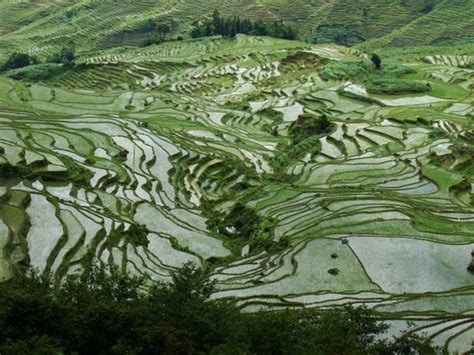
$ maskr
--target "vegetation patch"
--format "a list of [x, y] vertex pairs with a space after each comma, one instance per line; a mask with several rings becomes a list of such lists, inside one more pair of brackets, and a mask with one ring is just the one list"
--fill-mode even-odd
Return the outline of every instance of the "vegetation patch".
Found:
[[42, 81], [51, 79], [63, 73], [68, 69], [59, 64], [51, 63], [41, 64], [31, 65], [21, 68], [10, 70], [5, 73], [6, 76], [17, 80], [38, 81]]
[[293, 40], [297, 38], [296, 30], [290, 25], [277, 21], [270, 23], [266, 23], [261, 19], [255, 22], [253, 22], [247, 19], [242, 20], [238, 17], [230, 18], [222, 18], [218, 10], [215, 10], [212, 16], [212, 19], [206, 19], [202, 22], [196, 21], [191, 32], [191, 37], [196, 38], [217, 35], [234, 38], [238, 34], [245, 34], [261, 36], [273, 36], [271, 37]]
[[389, 340], [376, 340], [380, 335], [385, 333], [390, 326], [378, 321], [374, 313], [365, 308], [346, 307], [324, 312], [313, 310], [288, 310], [280, 312], [243, 313], [232, 303], [210, 298], [214, 288], [204, 271], [187, 264], [172, 275], [170, 283], [154, 284], [147, 293], [139, 291], [145, 286], [146, 279], [130, 277], [115, 270], [92, 269], [82, 277], [70, 277], [62, 284], [55, 288], [51, 278], [37, 276], [33, 272], [0, 286], [0, 349], [7, 354], [30, 353], [156, 353], [165, 350], [171, 353], [253, 353], [257, 354], [286, 353], [353, 353], [355, 349], [363, 354], [397, 354], [402, 351], [412, 353], [431, 353], [434, 349], [427, 339], [414, 335], [408, 335]]
[[380, 76], [372, 75], [367, 83], [366, 89], [368, 93], [382, 95], [395, 95], [415, 93], [426, 93], [431, 91], [431, 87], [429, 83], [399, 79], [395, 77], [391, 77], [382, 75]]

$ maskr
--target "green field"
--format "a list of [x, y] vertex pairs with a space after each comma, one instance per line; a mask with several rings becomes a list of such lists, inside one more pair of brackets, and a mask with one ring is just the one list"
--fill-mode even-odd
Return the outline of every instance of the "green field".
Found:
[[[263, 308], [314, 307], [324, 309], [344, 304], [367, 305], [400, 330], [413, 321], [412, 332], [425, 333], [449, 353], [469, 351], [474, 334], [474, 275], [467, 271], [474, 245], [474, 88], [473, 53], [468, 47], [449, 50], [430, 46], [446, 34], [422, 32], [425, 16], [435, 17], [449, 2], [441, 1], [430, 14], [414, 19], [421, 2], [408, 1], [393, 29], [370, 26], [371, 39], [355, 48], [241, 35], [231, 40], [219, 37], [173, 41], [141, 48], [118, 41], [120, 31], [152, 16], [180, 19], [177, 33], [189, 27], [191, 7], [206, 15], [221, 1], [161, 1], [159, 10], [152, 0], [117, 6], [106, 1], [0, 2], [1, 16], [12, 14], [0, 24], [0, 59], [15, 50], [28, 50], [42, 58], [58, 50], [71, 36], [78, 47], [77, 65], [40, 80], [17, 80], [11, 71], [0, 74], [0, 281], [10, 279], [26, 265], [61, 278], [79, 272], [92, 263], [118, 266], [125, 272], [158, 281], [168, 280], [171, 272], [188, 261], [210, 268], [218, 290], [212, 297], [233, 300], [247, 312]], [[300, 2], [302, 13], [310, 2], [275, 1], [243, 1], [250, 10], [290, 21], [302, 18], [290, 8]], [[343, 12], [341, 1], [327, 1], [301, 25], [306, 34], [323, 22], [318, 15], [337, 16]], [[472, 1], [456, 2], [446, 16], [455, 16], [465, 5], [471, 12], [456, 23], [456, 31], [472, 30]], [[376, 70], [362, 50], [381, 47], [382, 69]], [[113, 25], [97, 20], [105, 10], [126, 20]], [[329, 128], [315, 132], [304, 126], [327, 116]], [[380, 9], [367, 5], [374, 19], [385, 21]], [[229, 0], [223, 8], [229, 15], [239, 11]], [[428, 44], [424, 47], [395, 49], [406, 44]], [[431, 36], [432, 41], [418, 42], [418, 36]], [[395, 92], [382, 92], [382, 85]]]

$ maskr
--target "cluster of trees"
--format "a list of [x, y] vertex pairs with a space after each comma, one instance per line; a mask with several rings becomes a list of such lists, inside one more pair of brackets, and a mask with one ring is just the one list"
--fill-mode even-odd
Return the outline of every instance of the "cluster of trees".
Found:
[[171, 31], [171, 27], [175, 23], [172, 23], [170, 27], [170, 25], [166, 23], [158, 23], [152, 19], [150, 19], [148, 20], [138, 27], [138, 30], [142, 32], [155, 32], [158, 34], [164, 35], [170, 33]]
[[237, 17], [231, 18], [226, 18], [221, 16], [218, 10], [215, 10], [212, 16], [212, 19], [207, 19], [202, 22], [196, 22], [191, 32], [191, 36], [194, 38], [217, 35], [221, 35], [227, 37], [234, 37], [238, 34], [245, 34], [263, 36], [269, 36], [286, 39], [293, 40], [297, 38], [297, 32], [293, 27], [280, 21], [276, 21], [271, 23], [267, 23], [260, 19], [259, 21], [253, 22], [247, 19], [243, 20]]
[[66, 46], [62, 48], [60, 52], [52, 56], [48, 61], [48, 62], [53, 63], [59, 63], [64, 65], [68, 67], [71, 67], [75, 65], [76, 54], [75, 47], [74, 43], [70, 42]]
[[302, 141], [312, 136], [321, 135], [327, 133], [332, 129], [334, 125], [328, 118], [326, 114], [322, 114], [321, 116], [317, 116], [310, 114], [301, 114], [298, 118], [289, 128], [289, 136], [292, 140], [293, 144], [297, 144]]
[[8, 57], [8, 58], [6, 62], [1, 66], [2, 71], [21, 68], [24, 67], [35, 64], [39, 63], [38, 62], [37, 58], [26, 53], [14, 52]]
[[[27, 67], [31, 65], [40, 64], [40, 62], [36, 57], [26, 53], [14, 52], [8, 57], [7, 61], [0, 67], [0, 71], [4, 71], [23, 68]], [[47, 59], [44, 63], [53, 63], [62, 64], [67, 67], [71, 67], [74, 66], [76, 56], [75, 51], [75, 47], [73, 43], [70, 43], [63, 47], [60, 52]]]
[[392, 341], [375, 339], [386, 330], [388, 326], [378, 321], [368, 309], [347, 307], [322, 313], [312, 310], [291, 310], [279, 312], [242, 313], [233, 303], [210, 299], [214, 286], [208, 279], [205, 272], [190, 265], [186, 265], [173, 275], [170, 283], [154, 284], [145, 288], [145, 279], [128, 276], [115, 270], [109, 273], [99, 269], [92, 269], [80, 276], [70, 277], [60, 286], [55, 286], [51, 278], [38, 276], [31, 273], [0, 285], [0, 352], [5, 355], [16, 354], [289, 354], [396, 354], [433, 353], [431, 346], [422, 338], [407, 335]]
[[[140, 25], [137, 29], [138, 32], [147, 33], [148, 35], [141, 44], [144, 47], [149, 46], [155, 44], [160, 44], [172, 40], [169, 36], [176, 28], [176, 24], [174, 19], [167, 23], [161, 22], [159, 23], [152, 19], [149, 20]], [[182, 40], [182, 37], [177, 37], [176, 40]]]

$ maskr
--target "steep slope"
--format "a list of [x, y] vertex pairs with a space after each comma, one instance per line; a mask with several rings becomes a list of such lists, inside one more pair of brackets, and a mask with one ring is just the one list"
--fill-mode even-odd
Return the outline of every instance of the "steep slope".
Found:
[[[266, 307], [334, 307], [343, 304], [366, 305], [401, 329], [410, 321], [416, 322], [412, 332], [425, 332], [448, 353], [465, 352], [471, 348], [474, 305], [473, 276], [467, 271], [474, 245], [474, 123], [474, 72], [460, 67], [470, 61], [469, 57], [438, 56], [405, 65], [387, 60], [379, 72], [355, 50], [343, 47], [238, 35], [235, 39], [209, 38], [169, 42], [144, 48], [112, 49], [80, 58], [82, 66], [38, 82], [25, 82], [0, 74], [0, 281], [12, 277], [21, 262], [62, 278], [92, 264], [115, 265], [128, 273], [165, 281], [171, 272], [187, 261], [210, 267], [217, 289], [212, 297], [235, 300], [248, 311]], [[382, 95], [381, 73], [399, 75], [389, 80], [404, 90]], [[352, 77], [353, 69], [364, 71], [368, 77]], [[429, 88], [429, 92], [406, 92], [407, 88]]]
[[381, 47], [385, 46], [394, 47], [398, 47], [424, 45], [440, 45], [470, 43], [474, 43], [474, 0], [451, 0], [444, 1], [435, 7], [433, 11], [415, 20], [407, 25], [380, 38], [370, 41], [363, 46], [365, 47]]
[[366, 47], [399, 46], [444, 43], [454, 36], [470, 40], [474, 37], [474, 27], [472, 20], [474, 9], [474, 0], [443, 1], [439, 0], [383, 0], [376, 2], [369, 0], [242, 0], [238, 1], [224, 0], [141, 0], [137, 1], [87, 0], [74, 1], [70, 0], [38, 1], [2, 0], [0, 4], [0, 61], [13, 51], [29, 51], [45, 58], [56, 52], [66, 43], [73, 40], [81, 53], [114, 47], [141, 44], [145, 38], [153, 33], [146, 26], [148, 20], [169, 25], [171, 31], [170, 36], [186, 35], [195, 19], [210, 15], [217, 7], [225, 17], [237, 16], [268, 21], [282, 20], [293, 24], [303, 38], [320, 42], [337, 42], [351, 45], [370, 40]]

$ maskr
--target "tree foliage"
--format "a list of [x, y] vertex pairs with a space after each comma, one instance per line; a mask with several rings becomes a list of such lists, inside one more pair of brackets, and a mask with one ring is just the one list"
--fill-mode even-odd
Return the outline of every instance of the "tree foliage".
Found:
[[98, 268], [91, 268], [79, 276], [71, 276], [58, 286], [53, 278], [30, 273], [0, 285], [0, 353], [5, 354], [183, 354], [401, 354], [414, 354], [422, 350], [428, 355], [432, 349], [423, 338], [409, 336], [389, 341], [375, 340], [388, 328], [367, 309], [346, 307], [321, 313], [315, 310], [289, 310], [278, 312], [243, 313], [232, 303], [211, 298], [214, 287], [203, 270], [188, 263], [171, 276], [170, 282], [148, 285], [144, 278], [131, 277], [114, 269], [106, 271]]
[[37, 59], [34, 57], [29, 55], [29, 54], [17, 52], [14, 52], [9, 56], [7, 60], [4, 64], [2, 68], [4, 70], [16, 69], [25, 67], [37, 63]]
[[374, 52], [371, 56], [371, 60], [374, 65], [376, 69], [381, 69], [382, 61], [381, 57], [375, 53]]
[[69, 42], [66, 46], [62, 48], [60, 52], [54, 55], [49, 61], [55, 63], [59, 63], [65, 65], [66, 67], [70, 67], [74, 66], [75, 62], [76, 56], [75, 46], [73, 42]]
[[253, 22], [247, 19], [240, 19], [239, 17], [229, 18], [221, 17], [219, 11], [215, 10], [211, 19], [206, 19], [200, 22], [196, 21], [190, 35], [194, 38], [218, 35], [232, 38], [236, 36], [236, 34], [245, 34], [263, 36], [273, 36], [271, 37], [293, 40], [297, 38], [297, 32], [292, 26], [279, 21], [267, 23], [262, 20], [260, 20]]
[[296, 144], [312, 136], [319, 135], [326, 133], [333, 127], [333, 123], [330, 122], [327, 115], [323, 114], [320, 116], [309, 114], [303, 114], [289, 127], [289, 135], [292, 140], [294, 144]]

